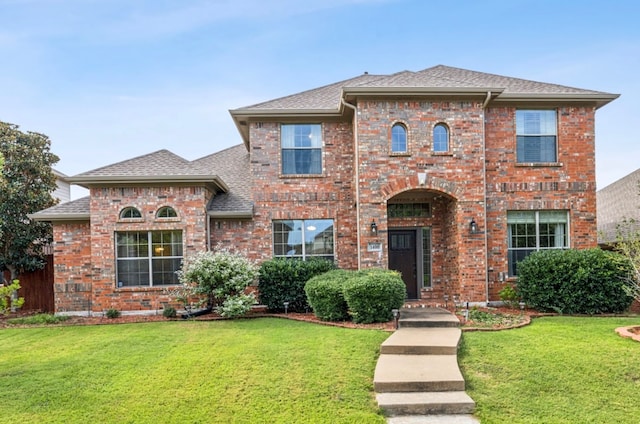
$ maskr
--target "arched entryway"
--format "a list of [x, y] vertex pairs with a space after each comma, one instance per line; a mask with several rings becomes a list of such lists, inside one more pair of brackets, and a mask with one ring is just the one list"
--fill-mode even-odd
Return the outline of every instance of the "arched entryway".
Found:
[[456, 230], [456, 200], [443, 192], [424, 189], [413, 189], [398, 194], [387, 200], [388, 240], [388, 267], [401, 273], [407, 288], [407, 299], [433, 298], [447, 292], [456, 284], [457, 274], [457, 247], [455, 234]]

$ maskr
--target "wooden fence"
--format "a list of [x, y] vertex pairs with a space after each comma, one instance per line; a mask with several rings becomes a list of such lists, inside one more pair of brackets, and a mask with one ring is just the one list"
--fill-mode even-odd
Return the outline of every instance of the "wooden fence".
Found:
[[[21, 309], [23, 311], [37, 311], [54, 313], [54, 298], [53, 283], [54, 279], [53, 264], [53, 255], [46, 255], [46, 264], [44, 268], [38, 271], [23, 274], [19, 276], [21, 288], [18, 293], [19, 296], [25, 298], [25, 302]], [[6, 271], [4, 275], [7, 282], [10, 278], [10, 274]]]

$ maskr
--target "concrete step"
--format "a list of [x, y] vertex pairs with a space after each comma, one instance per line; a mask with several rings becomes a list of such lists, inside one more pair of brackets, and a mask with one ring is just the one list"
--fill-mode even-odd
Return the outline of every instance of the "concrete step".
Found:
[[400, 311], [398, 325], [399, 323], [399, 328], [416, 327], [457, 327], [461, 324], [457, 317], [448, 311], [440, 308], [402, 308]]
[[465, 383], [458, 366], [456, 355], [413, 355], [381, 354], [378, 360], [374, 375], [374, 388], [377, 393], [400, 392], [416, 392], [465, 391]]
[[411, 415], [444, 414], [472, 414], [475, 408], [475, 402], [463, 391], [452, 391], [450, 392], [411, 392], [389, 393], [378, 393], [376, 396], [379, 406], [389, 415]]
[[458, 346], [461, 336], [461, 330], [458, 328], [437, 328], [439, 327], [425, 328], [408, 327], [406, 328], [401, 328], [393, 333], [381, 346], [381, 354], [446, 355], [456, 355]]

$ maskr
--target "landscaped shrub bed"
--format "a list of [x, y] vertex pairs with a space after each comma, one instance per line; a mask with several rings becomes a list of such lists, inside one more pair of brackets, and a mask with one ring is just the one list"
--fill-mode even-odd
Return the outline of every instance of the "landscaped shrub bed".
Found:
[[322, 320], [333, 321], [346, 319], [350, 316], [355, 323], [364, 323], [386, 322], [392, 319], [392, 310], [401, 308], [407, 295], [405, 285], [398, 273], [394, 271], [378, 269], [357, 271], [334, 270], [318, 276], [310, 280], [305, 287], [309, 302], [316, 316]]
[[541, 311], [550, 311], [566, 314], [586, 314], [617, 313], [625, 311], [630, 306], [633, 299], [624, 291], [625, 279], [629, 274], [629, 263], [622, 255], [597, 249], [571, 250], [544, 250], [533, 253], [518, 264], [518, 276], [517, 293], [528, 306]]
[[304, 288], [308, 280], [315, 276], [337, 268], [333, 262], [322, 259], [315, 259], [304, 261], [296, 259], [277, 258], [263, 262], [259, 271], [259, 283], [260, 303], [266, 306], [272, 312], [284, 312], [284, 302], [288, 302], [288, 312], [308, 312], [309, 306]]

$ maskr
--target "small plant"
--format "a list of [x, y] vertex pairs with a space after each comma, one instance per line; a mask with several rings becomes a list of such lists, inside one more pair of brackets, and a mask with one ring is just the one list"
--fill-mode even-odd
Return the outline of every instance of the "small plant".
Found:
[[163, 316], [166, 318], [174, 318], [177, 316], [177, 312], [175, 308], [171, 306], [167, 306], [169, 307], [164, 308], [163, 312]]
[[42, 325], [57, 324], [66, 321], [71, 317], [62, 315], [43, 314], [38, 314], [26, 317], [8, 319], [6, 323], [13, 325]]
[[121, 312], [118, 310], [114, 308], [109, 308], [105, 313], [106, 317], [110, 319], [114, 319], [119, 317], [121, 316]]
[[500, 299], [504, 302], [504, 304], [512, 308], [515, 308], [519, 306], [519, 297], [515, 289], [512, 285], [506, 285], [501, 291], [500, 289], [499, 295]]
[[15, 279], [10, 285], [4, 285], [0, 284], [0, 314], [8, 314], [12, 309], [19, 308], [24, 304], [24, 298], [19, 298], [15, 296], [19, 288], [20, 290], [19, 280]]

